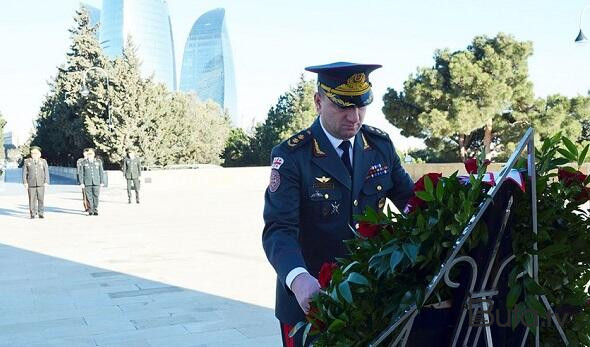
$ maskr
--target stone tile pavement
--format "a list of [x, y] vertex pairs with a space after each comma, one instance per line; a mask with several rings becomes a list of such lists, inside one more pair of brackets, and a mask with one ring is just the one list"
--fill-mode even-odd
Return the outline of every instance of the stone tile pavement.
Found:
[[0, 186], [0, 346], [106, 346], [111, 347], [208, 346], [280, 346], [278, 323], [273, 315], [274, 293], [274, 272], [266, 260], [261, 245], [263, 194], [268, 178], [268, 168], [232, 169], [220, 168], [147, 173], [153, 181], [143, 185], [142, 204], [128, 205], [123, 184], [113, 184], [101, 192], [100, 216], [92, 217], [83, 214], [79, 188], [59, 179], [46, 193], [46, 220], [29, 220], [26, 194], [18, 182], [18, 169], [8, 173], [8, 182]]

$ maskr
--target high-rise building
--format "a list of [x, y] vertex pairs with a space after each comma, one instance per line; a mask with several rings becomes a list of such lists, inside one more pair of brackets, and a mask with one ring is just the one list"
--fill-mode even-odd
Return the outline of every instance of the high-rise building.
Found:
[[171, 90], [176, 90], [176, 72], [173, 37], [167, 2], [163, 0], [103, 0], [100, 22], [100, 40], [106, 55], [111, 58], [115, 58], [121, 55], [127, 39], [131, 37], [137, 48], [137, 53], [141, 63], [141, 72], [145, 77], [153, 75], [155, 81], [163, 83]]
[[199, 99], [204, 100], [210, 99], [216, 102], [229, 113], [234, 126], [241, 126], [237, 108], [235, 77], [232, 53], [226, 22], [224, 9], [220, 8], [207, 12], [197, 19], [192, 28], [185, 45], [180, 78], [180, 91], [195, 92]]

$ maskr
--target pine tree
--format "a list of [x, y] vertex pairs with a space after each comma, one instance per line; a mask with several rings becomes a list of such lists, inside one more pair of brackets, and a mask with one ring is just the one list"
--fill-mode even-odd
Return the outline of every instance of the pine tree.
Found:
[[[146, 102], [153, 102], [142, 97], [143, 92], [151, 81], [142, 79], [140, 72], [140, 66], [136, 48], [130, 36], [126, 41], [122, 56], [115, 59], [108, 70], [109, 78], [109, 90], [101, 89], [99, 85], [93, 86], [99, 90], [92, 90], [92, 94], [96, 97], [88, 100], [87, 106], [83, 111], [86, 130], [94, 146], [105, 155], [105, 160], [111, 164], [118, 164], [124, 157], [126, 148], [137, 147], [139, 135], [139, 123], [146, 111]], [[110, 128], [108, 113], [105, 107], [108, 103], [113, 126]]]
[[474, 154], [483, 145], [489, 154], [492, 146], [505, 127], [509, 117], [519, 118], [525, 116], [534, 103], [532, 84], [528, 79], [527, 59], [532, 55], [532, 43], [516, 41], [513, 37], [500, 33], [495, 37], [477, 36], [466, 49], [454, 52], [447, 50], [436, 50], [434, 67], [419, 68], [416, 74], [411, 75], [405, 83], [403, 93], [390, 88], [384, 98], [383, 112], [391, 123], [402, 130], [402, 135], [423, 138], [429, 149], [455, 159], [463, 159]]
[[103, 112], [105, 107], [97, 101], [102, 89], [104, 93], [104, 80], [94, 71], [88, 72], [88, 86], [94, 90], [98, 89], [99, 95], [91, 93], [87, 98], [83, 98], [80, 93], [83, 87], [84, 72], [91, 67], [96, 67], [108, 69], [108, 62], [104, 55], [96, 37], [97, 27], [91, 27], [88, 14], [82, 5], [74, 17], [75, 25], [69, 31], [71, 35], [71, 44], [66, 56], [66, 62], [58, 68], [57, 76], [49, 83], [50, 89], [43, 102], [36, 124], [36, 132], [33, 136], [32, 144], [42, 147], [44, 156], [51, 164], [66, 165], [73, 165], [80, 156], [83, 148], [89, 146], [91, 142], [85, 130], [82, 112], [88, 105], [94, 105], [96, 112]]
[[268, 165], [270, 160], [270, 155], [272, 148], [296, 133], [310, 126], [317, 115], [313, 97], [316, 90], [315, 83], [304, 79], [302, 74], [297, 85], [279, 97], [278, 103], [269, 110], [266, 120], [255, 128], [255, 132], [254, 139], [252, 143], [252, 149], [255, 159], [254, 165]]
[[[3, 131], [5, 124], [6, 126], [6, 121], [4, 120], [1, 111], [0, 114], [0, 161], [4, 159], [5, 157], [4, 142]], [[1, 176], [1, 171], [0, 174]]]

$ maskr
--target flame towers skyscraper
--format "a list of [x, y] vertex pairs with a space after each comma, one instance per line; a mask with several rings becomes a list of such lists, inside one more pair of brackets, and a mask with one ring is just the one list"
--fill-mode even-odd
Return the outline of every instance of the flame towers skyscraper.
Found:
[[137, 48], [137, 53], [142, 63], [141, 68], [142, 75], [147, 76], [153, 75], [155, 81], [163, 83], [171, 90], [176, 90], [176, 74], [174, 44], [167, 1], [162, 0], [103, 0], [100, 18], [100, 33], [99, 37], [105, 52], [111, 59], [121, 55], [127, 38], [131, 37]]
[[195, 92], [200, 100], [213, 100], [229, 113], [234, 126], [240, 126], [240, 119], [237, 110], [237, 103], [234, 66], [232, 52], [226, 24], [225, 9], [219, 8], [205, 13], [197, 19], [192, 28], [185, 45], [180, 78], [180, 91]]

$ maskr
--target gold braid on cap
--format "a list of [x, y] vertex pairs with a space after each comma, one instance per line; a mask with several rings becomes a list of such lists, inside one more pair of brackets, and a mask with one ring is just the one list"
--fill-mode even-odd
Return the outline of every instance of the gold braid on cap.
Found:
[[368, 92], [371, 88], [371, 84], [366, 81], [366, 75], [363, 73], [354, 74], [348, 78], [346, 83], [340, 85], [335, 88], [330, 87], [322, 83], [319, 83], [320, 87], [326, 92], [331, 93], [342, 96], [360, 96]]

